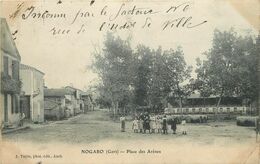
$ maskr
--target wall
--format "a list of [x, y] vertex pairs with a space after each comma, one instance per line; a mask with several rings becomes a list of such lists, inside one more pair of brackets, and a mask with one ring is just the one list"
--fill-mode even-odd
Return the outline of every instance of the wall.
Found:
[[26, 69], [20, 69], [20, 76], [23, 84], [22, 87], [22, 91], [26, 92], [25, 93], [25, 95], [29, 95], [30, 97], [30, 102], [31, 120], [34, 122], [44, 122], [44, 90], [43, 92], [44, 85], [44, 81], [43, 76], [45, 75], [36, 70]]
[[34, 111], [33, 116], [34, 114], [34, 120], [32, 121], [44, 122], [44, 93], [43, 88], [44, 90], [44, 85], [43, 74], [37, 71], [33, 71], [33, 91], [36, 92], [37, 95], [34, 98], [33, 96], [33, 101]]

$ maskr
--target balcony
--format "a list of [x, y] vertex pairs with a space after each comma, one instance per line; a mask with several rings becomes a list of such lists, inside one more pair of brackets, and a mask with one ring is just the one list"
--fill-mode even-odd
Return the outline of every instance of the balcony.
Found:
[[1, 75], [1, 92], [4, 93], [16, 94], [20, 94], [22, 83], [20, 80], [13, 79], [10, 75], [7, 75], [2, 72]]

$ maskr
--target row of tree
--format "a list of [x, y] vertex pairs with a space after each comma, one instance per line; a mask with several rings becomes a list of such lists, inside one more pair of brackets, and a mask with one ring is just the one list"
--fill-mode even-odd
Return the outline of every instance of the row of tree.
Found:
[[157, 112], [162, 111], [168, 102], [177, 102], [182, 108], [182, 100], [196, 90], [201, 96], [206, 97], [213, 95], [219, 95], [219, 102], [215, 105], [219, 107], [222, 97], [229, 96], [237, 96], [246, 98], [252, 101], [257, 97], [257, 63], [259, 55], [259, 37], [250, 36], [240, 37], [232, 28], [231, 30], [222, 32], [218, 30], [215, 30], [211, 49], [204, 53], [206, 60], [197, 59], [197, 66], [194, 71], [198, 74], [196, 79], [191, 78], [192, 67], [187, 65], [184, 58], [184, 54], [181, 47], [175, 49], [163, 50], [159, 47], [158, 49], [152, 49], [144, 45], [139, 45], [134, 49], [131, 48], [130, 39], [123, 40], [119, 37], [115, 37], [112, 33], [108, 33], [104, 42], [104, 49], [94, 52], [95, 59], [93, 63], [93, 68], [100, 78], [101, 82], [98, 88], [99, 96], [97, 103], [111, 109], [115, 114], [128, 111], [131, 109], [138, 109], [138, 107], [147, 107]]

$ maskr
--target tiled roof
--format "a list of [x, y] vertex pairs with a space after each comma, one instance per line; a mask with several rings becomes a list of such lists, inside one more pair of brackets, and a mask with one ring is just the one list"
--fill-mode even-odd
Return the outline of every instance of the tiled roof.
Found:
[[50, 100], [44, 100], [44, 109], [52, 109], [58, 106], [58, 103], [55, 102]]
[[41, 71], [40, 71], [37, 69], [31, 66], [23, 64], [20, 64], [20, 69], [29, 70], [36, 71], [44, 75], [45, 74]]
[[64, 88], [70, 89], [76, 91], [77, 90], [81, 92], [83, 92], [83, 91], [77, 88], [71, 86], [67, 86]]
[[47, 97], [64, 97], [66, 95], [73, 95], [73, 92], [72, 92], [68, 90], [63, 88], [58, 88], [60, 89], [44, 89], [44, 96]]

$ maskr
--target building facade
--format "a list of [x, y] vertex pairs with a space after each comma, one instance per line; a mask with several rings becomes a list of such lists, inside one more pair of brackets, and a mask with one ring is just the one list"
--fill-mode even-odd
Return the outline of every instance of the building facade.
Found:
[[65, 115], [64, 111], [59, 103], [56, 102], [51, 100], [45, 100], [44, 103], [44, 111], [45, 119], [48, 120], [59, 120], [65, 117], [64, 115]]
[[[68, 90], [63, 88], [53, 89], [49, 89], [45, 88], [44, 91], [44, 100], [45, 102], [49, 101], [57, 103], [62, 111], [60, 112], [63, 114], [60, 114], [59, 119], [61, 119], [65, 117], [70, 117], [75, 115], [74, 107], [73, 106], [73, 102], [74, 96], [73, 92], [72, 92]], [[46, 110], [49, 110], [49, 108], [47, 109], [46, 107]], [[45, 112], [50, 112], [48, 111], [47, 111]]]
[[20, 78], [22, 82], [22, 92], [20, 104], [21, 110], [25, 115], [25, 118], [32, 121], [33, 122], [44, 122], [44, 90], [43, 92], [44, 86], [44, 73], [38, 70], [37, 69], [27, 65], [21, 64], [20, 67]]
[[81, 91], [81, 90], [70, 86], [66, 86], [65, 89], [66, 89], [73, 93], [74, 95], [72, 102], [73, 104], [74, 110], [74, 114], [76, 115], [80, 113], [83, 113], [84, 107], [84, 103], [82, 99], [82, 95], [83, 91]]
[[21, 83], [20, 79], [19, 70], [21, 58], [11, 34], [9, 27], [5, 19], [2, 18], [0, 19], [1, 23], [1, 28], [0, 26], [1, 32], [1, 68], [1, 95], [0, 99], [1, 109], [1, 127], [7, 127], [18, 126], [20, 121], [20, 92], [22, 83]]
[[180, 105], [178, 101], [172, 104], [168, 103], [168, 108], [165, 109], [165, 113], [178, 114], [233, 114], [238, 115], [247, 114], [247, 113], [249, 109], [247, 105], [243, 100], [242, 98], [236, 97], [223, 97], [221, 102], [218, 108], [216, 106], [219, 100], [219, 97], [217, 96], [202, 97], [198, 94], [192, 94], [186, 98], [182, 101], [182, 105]]

